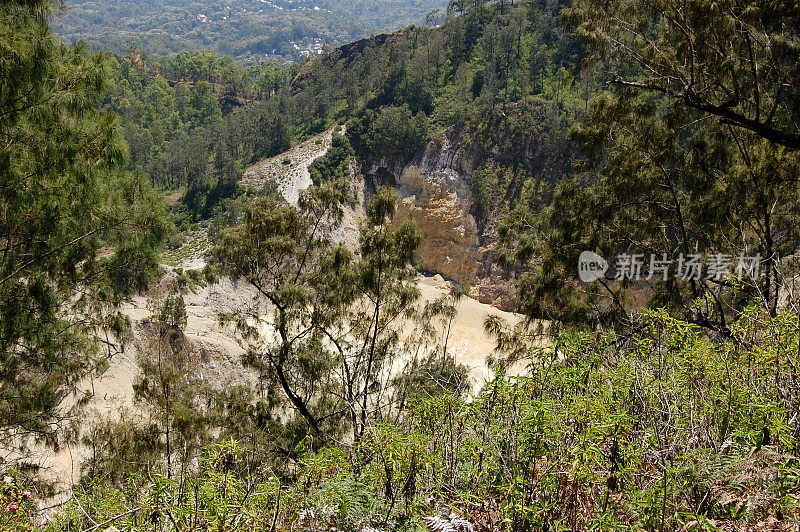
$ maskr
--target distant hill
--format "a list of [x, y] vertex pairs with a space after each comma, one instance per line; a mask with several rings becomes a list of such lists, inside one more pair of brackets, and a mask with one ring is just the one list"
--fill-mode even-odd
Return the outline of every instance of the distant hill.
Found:
[[66, 0], [67, 7], [54, 22], [55, 29], [67, 42], [82, 40], [122, 54], [132, 41], [155, 55], [205, 49], [233, 57], [247, 65], [263, 60], [296, 61], [321, 52], [326, 42], [334, 45], [352, 41], [371, 34], [400, 28], [412, 24], [424, 23], [428, 14], [447, 5], [447, 0], [200, 0]]

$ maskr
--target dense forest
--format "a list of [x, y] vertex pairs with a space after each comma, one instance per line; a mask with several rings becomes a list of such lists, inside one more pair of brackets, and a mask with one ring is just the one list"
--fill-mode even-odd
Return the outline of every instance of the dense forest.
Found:
[[[132, 45], [101, 52], [61, 42], [49, 26], [55, 7], [47, 0], [9, 1], [0, 8], [0, 172], [0, 449], [0, 530], [656, 530], [795, 530], [800, 516], [800, 313], [796, 291], [800, 93], [800, 9], [790, 2], [540, 0], [526, 1], [451, 0], [434, 27], [416, 26], [347, 43], [301, 64], [281, 64], [231, 49], [196, 51], [189, 41]], [[421, 228], [398, 216], [398, 196], [390, 170], [406, 166], [428, 148], [454, 138], [474, 161], [468, 210], [482, 232], [496, 241], [498, 266], [517, 275], [518, 326], [490, 318], [484, 325], [496, 342], [490, 380], [474, 391], [447, 335], [468, 287], [457, 282], [440, 299], [424, 300], [416, 284]], [[187, 336], [187, 294], [228, 279], [243, 291], [216, 317], [234, 332], [254, 382], [216, 386], [197, 376], [203, 355]], [[335, 126], [346, 128], [309, 167], [312, 184], [292, 205], [269, 183], [257, 191], [240, 186], [243, 170]], [[134, 408], [111, 418], [86, 418], [86, 379], [101, 374], [125, 344], [135, 347]], [[85, 459], [67, 493], [37, 476], [32, 450], [83, 445]], [[182, 246], [188, 232], [208, 227], [211, 240], [204, 271], [159, 266], [163, 250]], [[373, 166], [386, 169], [369, 183], [355, 246], [333, 238], [354, 199], [353, 179]], [[578, 275], [584, 251], [630, 260], [586, 283]], [[426, 2], [388, 3], [380, 24], [405, 23]], [[151, 6], [85, 4], [106, 17], [146, 16]], [[147, 299], [148, 317], [135, 324], [121, 310], [135, 295]], [[91, 22], [76, 7], [60, 27]], [[686, 260], [709, 268], [691, 275]], [[355, 1], [347, 14], [370, 9]]]

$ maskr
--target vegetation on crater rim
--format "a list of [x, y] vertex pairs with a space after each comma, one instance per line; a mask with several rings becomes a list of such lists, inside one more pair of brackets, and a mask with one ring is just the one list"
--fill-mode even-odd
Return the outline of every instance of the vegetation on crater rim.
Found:
[[[7, 1], [0, 9], [0, 132], [5, 140], [0, 160], [0, 428], [4, 447], [30, 451], [32, 442], [56, 448], [80, 441], [93, 451], [78, 485], [46, 524], [33, 506], [49, 494], [22, 458], [0, 483], [0, 526], [6, 529], [82, 530], [89, 528], [420, 530], [427, 526], [489, 530], [642, 530], [789, 529], [797, 520], [800, 486], [797, 364], [800, 324], [793, 285], [796, 235], [800, 11], [790, 3], [656, 2], [452, 2], [441, 28], [416, 27], [345, 46], [300, 68], [261, 64], [246, 69], [208, 52], [155, 58], [134, 47], [126, 57], [100, 56], [58, 42], [48, 27], [49, 1]], [[447, 349], [446, 329], [461, 291], [423, 305], [412, 283], [419, 235], [411, 223], [394, 220], [395, 196], [383, 186], [371, 198], [355, 252], [332, 242], [324, 228], [335, 223], [348, 196], [349, 158], [402, 166], [446, 128], [474, 147], [473, 211], [483, 231], [498, 238], [500, 261], [521, 271], [520, 309], [532, 319], [551, 319], [549, 347], [533, 348], [527, 331], [488, 324], [499, 340], [498, 374], [476, 397], [465, 396], [464, 372]], [[248, 350], [242, 362], [257, 370], [258, 386], [217, 389], [194, 377], [195, 352], [185, 336], [184, 291], [220, 275], [236, 276], [256, 291], [255, 304], [225, 315]], [[760, 254], [764, 261], [758, 278], [673, 279], [657, 283], [575, 282], [577, 255], [588, 248], [609, 256], [616, 252]], [[100, 372], [131, 331], [119, 304], [149, 288], [152, 315], [141, 330], [136, 415], [115, 420], [82, 420], [81, 379]], [[346, 134], [310, 170], [315, 183], [293, 207], [271, 193], [245, 195], [238, 185], [242, 169], [336, 123], [347, 122]], [[203, 275], [177, 273], [167, 290], [156, 290], [158, 254], [173, 223], [186, 230], [197, 222], [214, 224], [214, 263]], [[414, 325], [414, 342], [399, 338], [400, 319]], [[169, 210], [152, 188], [179, 194]], [[501, 372], [515, 361], [526, 369], [518, 378]]]

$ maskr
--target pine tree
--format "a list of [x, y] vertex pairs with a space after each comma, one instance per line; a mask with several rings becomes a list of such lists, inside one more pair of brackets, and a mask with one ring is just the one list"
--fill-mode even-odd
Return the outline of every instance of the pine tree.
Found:
[[[608, 89], [596, 98], [586, 119], [573, 129], [585, 152], [576, 177], [559, 183], [552, 205], [534, 224], [532, 233], [541, 246], [524, 246], [522, 256], [538, 255], [538, 262], [521, 286], [522, 307], [528, 314], [570, 322], [626, 322], [630, 311], [645, 305], [667, 307], [692, 322], [728, 335], [731, 319], [747, 305], [758, 301], [773, 317], [778, 309], [786, 257], [795, 254], [797, 238], [796, 223], [800, 201], [798, 143], [800, 108], [800, 40], [797, 33], [797, 7], [783, 2], [752, 3], [710, 2], [604, 2], [580, 0], [566, 13], [580, 36], [606, 60], [605, 70], [610, 74]], [[617, 253], [636, 253], [676, 261], [691, 254], [732, 259], [731, 275], [710, 275], [706, 269], [698, 279], [679, 277], [676, 263], [664, 283], [655, 278], [637, 283], [599, 281], [588, 286], [567, 280], [576, 277], [578, 254], [591, 249], [612, 258]], [[758, 276], [740, 278], [733, 276], [739, 256], [761, 257]]]
[[339, 219], [347, 187], [340, 181], [327, 181], [304, 192], [298, 206], [279, 205], [268, 198], [251, 205], [244, 224], [223, 233], [215, 252], [217, 264], [224, 272], [247, 282], [257, 293], [254, 303], [226, 317], [235, 320], [249, 347], [246, 362], [259, 371], [263, 384], [259, 391], [263, 418], [277, 420], [287, 405], [297, 414], [297, 419], [285, 422], [297, 430], [296, 439], [308, 434], [325, 443], [347, 432], [357, 442], [377, 419], [386, 418], [392, 411], [392, 382], [389, 370], [406, 349], [399, 331], [420, 316], [418, 305], [419, 293], [413, 282], [417, 272], [410, 266], [420, 238], [411, 221], [394, 221], [396, 195], [391, 189], [381, 189], [369, 205], [367, 216], [361, 225], [360, 248], [357, 255], [330, 240], [331, 231]]
[[117, 310], [124, 298], [142, 287], [155, 267], [155, 254], [167, 231], [163, 207], [142, 181], [122, 171], [127, 149], [118, 132], [115, 116], [100, 112], [98, 105], [106, 79], [103, 61], [80, 47], [67, 47], [56, 41], [48, 25], [53, 3], [43, 0], [10, 0], [0, 7], [0, 188], [0, 442], [15, 442], [17, 437], [33, 436], [52, 445], [58, 445], [58, 430], [67, 414], [61, 407], [65, 397], [77, 390], [82, 378], [105, 367], [99, 348], [103, 346], [111, 357], [115, 342], [124, 337], [127, 322]]

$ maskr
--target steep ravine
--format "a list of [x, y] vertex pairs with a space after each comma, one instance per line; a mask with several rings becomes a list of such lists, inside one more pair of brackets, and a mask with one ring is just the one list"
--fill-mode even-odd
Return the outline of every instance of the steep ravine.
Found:
[[[362, 180], [354, 160], [351, 166], [355, 203], [346, 211], [343, 223], [333, 237], [354, 246], [358, 243], [358, 225], [364, 214], [364, 205], [380, 179], [394, 181], [400, 198], [397, 220], [412, 216], [424, 238], [418, 259], [429, 275], [419, 277], [418, 284], [424, 299], [429, 301], [446, 293], [452, 287], [448, 279], [468, 283], [471, 297], [460, 299], [450, 335], [450, 349], [457, 361], [469, 367], [474, 392], [491, 374], [487, 362], [495, 347], [493, 339], [484, 331], [483, 325], [488, 315], [498, 316], [512, 325], [519, 321], [519, 316], [499, 309], [510, 307], [509, 299], [484, 274], [490, 255], [482, 245], [470, 208], [469, 180], [475, 168], [470, 150], [462, 147], [452, 138], [444, 138], [441, 142], [431, 141], [408, 165], [393, 169], [397, 177], [380, 164], [361, 169], [365, 176]], [[216, 388], [233, 384], [254, 385], [256, 374], [241, 365], [242, 350], [232, 326], [219, 324], [219, 312], [231, 311], [231, 306], [244, 305], [253, 295], [247, 286], [224, 279], [185, 295], [187, 315], [186, 338], [200, 358], [195, 377]], [[109, 368], [103, 375], [85, 382], [82, 388], [94, 396], [88, 406], [87, 419], [113, 419], [127, 412], [142, 412], [133, 399], [133, 384], [138, 373], [137, 348], [150, 313], [145, 296], [139, 296], [124, 306], [124, 312], [131, 320], [137, 339], [120, 352], [108, 355]], [[263, 161], [246, 170], [242, 184], [260, 189], [267, 179], [273, 179], [289, 202], [296, 202], [300, 191], [309, 185], [308, 165], [327, 152], [331, 142], [333, 128], [276, 157]], [[82, 444], [64, 447], [58, 453], [36, 450], [33, 461], [43, 465], [45, 477], [59, 483], [77, 479], [81, 464], [90, 457], [90, 450]], [[202, 227], [166, 267], [167, 278], [174, 277], [173, 269], [202, 269], [209, 243]]]

